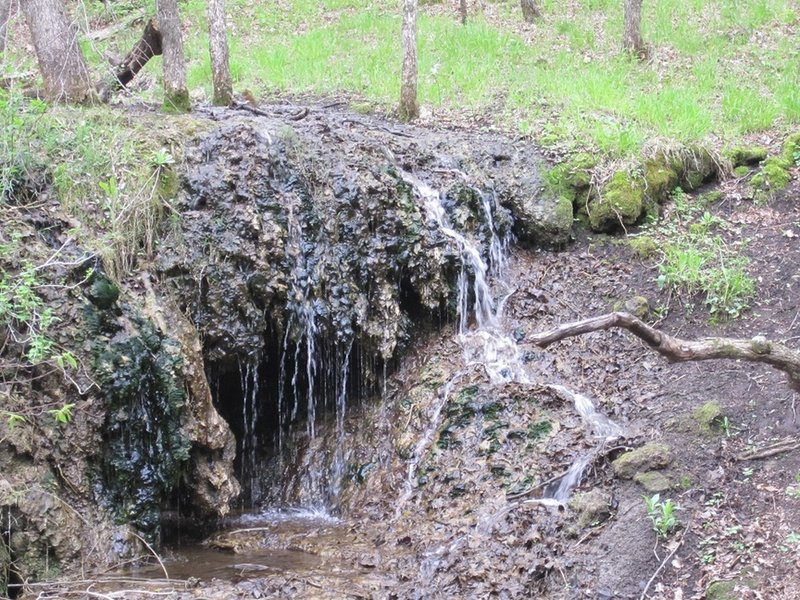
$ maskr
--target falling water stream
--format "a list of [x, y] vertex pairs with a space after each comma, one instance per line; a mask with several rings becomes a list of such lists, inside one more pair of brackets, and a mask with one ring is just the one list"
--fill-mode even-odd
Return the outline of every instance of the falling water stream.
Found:
[[[296, 478], [301, 478], [307, 501], [301, 511], [268, 509], [246, 514], [224, 525], [230, 527], [268, 529], [278, 535], [284, 528], [337, 528], [337, 521], [329, 514], [341, 491], [347, 464], [345, 432], [348, 392], [348, 375], [354, 355], [353, 343], [334, 342], [328, 366], [319, 362], [318, 351], [322, 351], [311, 283], [313, 265], [308, 258], [309, 241], [304, 239], [302, 227], [290, 209], [286, 256], [293, 266], [290, 284], [290, 314], [282, 342], [282, 353], [278, 367], [277, 398], [278, 405], [277, 460], [282, 462], [291, 425], [304, 418], [307, 449], [294, 466]], [[440, 428], [450, 394], [465, 376], [477, 370], [484, 370], [491, 384], [532, 383], [516, 341], [504, 328], [504, 306], [513, 289], [502, 278], [507, 259], [508, 240], [499, 234], [493, 220], [498, 208], [495, 195], [472, 188], [479, 195], [482, 218], [488, 230], [488, 246], [484, 254], [476, 243], [453, 227], [443, 204], [441, 193], [409, 172], [399, 170], [402, 179], [411, 186], [430, 223], [457, 248], [460, 258], [457, 295], [458, 316], [456, 338], [463, 352], [464, 367], [443, 385], [408, 458], [405, 479], [397, 501], [396, 516], [400, 515], [417, 490], [416, 472]], [[546, 387], [571, 403], [598, 442], [597, 448], [578, 457], [563, 477], [544, 489], [542, 497], [534, 500], [547, 505], [565, 504], [593, 458], [605, 442], [622, 434], [621, 427], [597, 411], [591, 399], [554, 383]], [[240, 367], [241, 389], [244, 397], [242, 411], [242, 474], [247, 480], [251, 506], [256, 506], [263, 487], [258, 461], [263, 459], [263, 448], [258, 448], [259, 380], [257, 365], [246, 364]], [[516, 502], [490, 514], [479, 508], [475, 530], [429, 552], [421, 570], [432, 573], [443, 554], [453, 550], [473, 534], [488, 533], [497, 519], [521, 502]], [[284, 561], [294, 562], [294, 569], [314, 569], [309, 557], [277, 552], [218, 563], [222, 569], [243, 571], [269, 560], [282, 570]], [[323, 455], [312, 448], [320, 444], [317, 417], [321, 403], [330, 404], [335, 416], [334, 449], [328, 456], [329, 465], [316, 464]], [[325, 379], [326, 398], [318, 398], [318, 379]]]

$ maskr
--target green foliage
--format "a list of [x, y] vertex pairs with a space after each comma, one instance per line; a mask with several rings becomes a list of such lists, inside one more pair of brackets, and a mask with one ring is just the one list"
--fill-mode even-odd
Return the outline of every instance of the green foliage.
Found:
[[652, 496], [645, 496], [644, 498], [648, 515], [652, 523], [654, 530], [660, 538], [666, 538], [680, 524], [675, 513], [681, 508], [674, 503], [672, 499], [662, 501], [659, 493]]
[[730, 242], [722, 232], [728, 226], [725, 221], [704, 210], [702, 204], [690, 202], [688, 195], [678, 189], [673, 193], [674, 211], [672, 222], [659, 226], [657, 230], [664, 239], [661, 249], [662, 259], [658, 266], [659, 274], [657, 280], [658, 286], [671, 288], [689, 296], [700, 294], [713, 319], [735, 318], [748, 308], [755, 291], [755, 281], [748, 273], [749, 260], [741, 253], [747, 241], [734, 238]]
[[66, 424], [72, 421], [73, 416], [74, 403], [67, 403], [57, 409], [48, 410], [48, 413], [52, 415], [57, 425]]

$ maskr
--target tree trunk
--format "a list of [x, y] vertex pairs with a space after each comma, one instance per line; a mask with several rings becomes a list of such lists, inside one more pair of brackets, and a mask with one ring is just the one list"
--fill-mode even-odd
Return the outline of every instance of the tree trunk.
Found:
[[467, 12], [468, 14], [467, 0], [460, 0], [459, 7], [460, 16], [461, 24], [465, 25], [467, 21]]
[[138, 73], [152, 57], [162, 54], [162, 37], [156, 19], [150, 19], [146, 25], [141, 38], [136, 43], [127, 55], [117, 67], [112, 81], [98, 87], [98, 91], [102, 100], [107, 101], [112, 93], [126, 86]]
[[78, 43], [78, 26], [70, 21], [63, 0], [22, 0], [22, 7], [29, 27], [39, 66], [44, 81], [45, 97], [51, 101], [82, 102], [89, 97], [91, 89], [91, 79], [83, 56]]
[[684, 340], [670, 336], [646, 324], [629, 313], [615, 312], [581, 321], [564, 324], [556, 328], [530, 337], [531, 342], [543, 348], [559, 340], [587, 333], [616, 327], [625, 329], [641, 339], [653, 350], [665, 356], [669, 362], [699, 361], [717, 359], [728, 359], [762, 363], [784, 372], [788, 377], [790, 386], [796, 391], [800, 391], [800, 351], [791, 349], [782, 344], [770, 341], [761, 336], [757, 336], [751, 339], [709, 338], [697, 341]]
[[524, 22], [531, 23], [541, 16], [541, 14], [536, 4], [535, 0], [522, 0], [520, 1]]
[[215, 105], [227, 106], [231, 104], [233, 97], [232, 84], [229, 63], [229, 57], [225, 19], [224, 0], [208, 0], [208, 11], [207, 16], [209, 27], [209, 46], [211, 62], [213, 89], [213, 101]]
[[180, 19], [176, 0], [157, 0], [157, 19], [161, 35], [163, 55], [163, 74], [165, 95], [164, 104], [167, 110], [178, 112], [187, 112], [190, 108], [190, 103], [188, 91], [186, 85], [186, 71]]
[[641, 18], [642, 0], [625, 0], [624, 5], [624, 23], [623, 46], [626, 52], [642, 57], [646, 57], [647, 53], [647, 49], [642, 39], [641, 32]]
[[403, 60], [401, 80], [401, 90], [399, 110], [400, 117], [405, 120], [411, 120], [419, 117], [419, 108], [417, 98], [417, 0], [404, 0], [404, 10], [402, 28], [403, 50]]
[[0, 0], [0, 59], [1, 61], [5, 50], [8, 31], [8, 24], [11, 14], [11, 8], [12, 0]]

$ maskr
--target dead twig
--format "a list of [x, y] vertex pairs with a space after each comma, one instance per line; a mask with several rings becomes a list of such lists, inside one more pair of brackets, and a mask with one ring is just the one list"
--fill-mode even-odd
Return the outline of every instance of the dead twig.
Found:
[[764, 459], [800, 448], [800, 441], [796, 438], [790, 438], [760, 449], [743, 452], [736, 457], [736, 461], [744, 461]]

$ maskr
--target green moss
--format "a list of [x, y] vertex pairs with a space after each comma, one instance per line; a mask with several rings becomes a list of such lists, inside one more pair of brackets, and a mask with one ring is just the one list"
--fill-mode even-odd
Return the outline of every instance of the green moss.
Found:
[[734, 168], [733, 175], [737, 178], [742, 178], [747, 176], [750, 172], [750, 168], [747, 166], [739, 166]]
[[663, 474], [657, 471], [648, 471], [634, 474], [634, 480], [643, 487], [647, 491], [651, 493], [657, 493], [664, 492], [672, 488], [672, 481]]
[[94, 376], [103, 393], [107, 407], [103, 438], [104, 442], [102, 473], [110, 502], [121, 522], [132, 523], [141, 531], [153, 537], [158, 533], [161, 506], [177, 484], [182, 465], [189, 457], [190, 441], [184, 437], [181, 423], [185, 398], [184, 384], [181, 374], [181, 353], [177, 342], [161, 336], [148, 321], [137, 317], [129, 318], [136, 332], [130, 332], [107, 317], [107, 313], [94, 313], [89, 322], [96, 328]]
[[584, 153], [579, 153], [568, 160], [555, 166], [544, 174], [544, 180], [548, 188], [552, 191], [554, 195], [566, 198], [574, 205], [585, 204], [588, 191], [591, 185], [592, 170], [596, 165], [596, 159], [591, 155]]
[[710, 584], [705, 597], [710, 600], [736, 600], [738, 597], [735, 591], [736, 583], [732, 581], [715, 581]]
[[785, 141], [783, 147], [783, 158], [793, 164], [798, 164], [800, 157], [800, 132], [798, 132], [789, 136]]
[[682, 154], [683, 169], [681, 180], [681, 186], [686, 191], [692, 191], [698, 188], [712, 179], [717, 175], [718, 169], [717, 162], [712, 154], [705, 148], [701, 146], [690, 146]]
[[614, 174], [604, 189], [601, 198], [592, 202], [589, 206], [589, 216], [591, 227], [594, 231], [610, 231], [617, 228], [621, 225], [633, 225], [642, 214], [644, 199], [644, 189], [642, 184], [634, 180], [627, 172], [619, 171]]
[[722, 409], [720, 404], [715, 401], [709, 401], [694, 410], [691, 415], [691, 419], [695, 424], [700, 433], [707, 435], [713, 434], [716, 425], [719, 421], [722, 415]]
[[736, 147], [725, 152], [726, 157], [731, 163], [735, 167], [749, 166], [756, 165], [764, 161], [768, 157], [767, 149], [762, 147]]
[[755, 189], [772, 193], [784, 189], [789, 183], [791, 178], [789, 173], [792, 163], [787, 159], [783, 157], [770, 157], [763, 163], [761, 172], [757, 174], [752, 178], [751, 183]]
[[174, 92], [165, 96], [163, 107], [166, 112], [173, 114], [189, 113], [191, 109], [191, 102], [188, 90], [182, 89]]
[[678, 173], [666, 163], [663, 158], [659, 160], [652, 159], [645, 162], [644, 167], [645, 191], [647, 197], [652, 200], [660, 204], [664, 202], [677, 185], [679, 180]]
[[641, 235], [639, 236], [628, 238], [628, 243], [634, 255], [641, 259], [648, 259], [656, 256], [659, 250], [659, 246], [653, 237], [645, 235]]
[[626, 479], [631, 479], [638, 473], [663, 468], [671, 464], [672, 460], [671, 451], [669, 446], [665, 444], [651, 442], [637, 449], [622, 455], [612, 462], [612, 467], [615, 473], [620, 477]]

